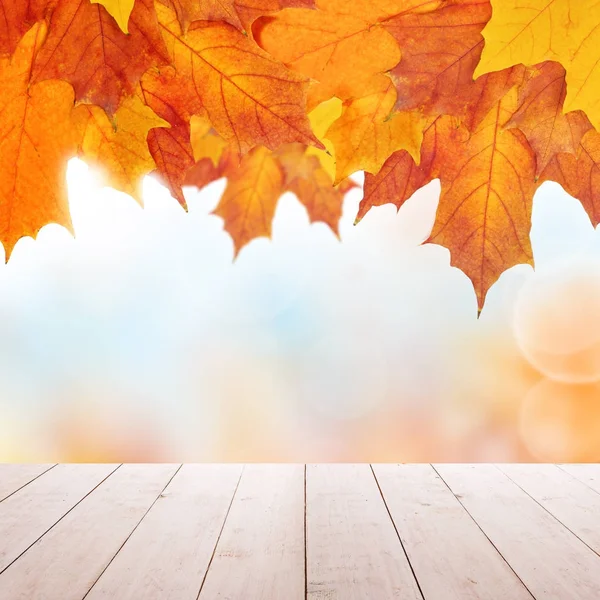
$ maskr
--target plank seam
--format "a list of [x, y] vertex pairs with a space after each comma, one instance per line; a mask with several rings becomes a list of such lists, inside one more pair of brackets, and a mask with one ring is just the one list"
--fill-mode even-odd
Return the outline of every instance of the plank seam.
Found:
[[153, 507], [171, 482], [183, 466], [180, 464], [173, 475], [169, 479], [150, 506], [144, 513], [138, 522], [131, 531], [102, 571], [101, 572], [83, 597], [82, 600], [86, 598], [115, 559], [116, 557]]
[[307, 466], [308, 465], [304, 464], [304, 530], [304, 576], [305, 600], [308, 600], [308, 574], [307, 551]]
[[43, 475], [47, 473], [51, 470], [56, 467], [58, 463], [54, 464], [47, 469], [40, 473], [29, 481], [18, 488], [3, 498], [0, 499], [0, 502], [2, 502], [18, 492]]
[[591, 486], [585, 481], [581, 479], [569, 471], [565, 470], [561, 465], [557, 464], [555, 464], [556, 467], [568, 475], [572, 478], [581, 483], [594, 492], [600, 495], [600, 491]]
[[232, 506], [238, 490], [245, 469], [245, 465], [243, 465], [235, 488], [230, 502], [225, 515], [222, 525], [215, 543], [215, 545], [205, 572], [201, 582], [199, 590], [197, 595], [196, 600], [199, 600], [206, 580], [214, 558], [216, 554], [217, 548], [221, 538], [223, 532]]
[[422, 599], [425, 600], [425, 596], [423, 592], [419, 581], [417, 577], [401, 537], [381, 488], [372, 464], [369, 464], [373, 476], [381, 497], [386, 510], [399, 541], [418, 589]]
[[494, 465], [508, 480], [515, 485], [532, 500], [538, 505], [554, 519], [587, 547], [592, 551], [595, 555], [600, 557], [600, 554], [593, 548], [588, 544], [576, 533], [547, 508], [528, 492], [518, 483], [514, 480], [497, 465]]
[[470, 512], [469, 511], [459, 497], [457, 496], [449, 485], [438, 471], [433, 464], [430, 464], [431, 467], [446, 486], [475, 524], [504, 561], [533, 599], [536, 600], [534, 595], [509, 562], [500, 551]]
[[4, 572], [38, 542], [70, 513], [91, 494], [121, 467], [122, 465], [120, 464], [87, 493], [63, 515], [34, 541], [3, 569], [0, 571], [0, 575]]

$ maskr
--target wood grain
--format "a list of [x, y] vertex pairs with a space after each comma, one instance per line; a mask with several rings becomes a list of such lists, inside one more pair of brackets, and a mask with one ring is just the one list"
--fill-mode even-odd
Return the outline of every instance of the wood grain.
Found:
[[54, 466], [53, 464], [3, 464], [0, 464], [0, 502], [13, 493], [29, 483]]
[[338, 464], [334, 465], [308, 465], [306, 474], [307, 576], [307, 593], [310, 600], [351, 600], [399, 598], [406, 600], [416, 600], [422, 597], [401, 544], [386, 508], [369, 465]]
[[76, 465], [62, 464], [48, 471], [0, 503], [0, 572], [41, 537], [89, 493], [116, 469], [118, 465]]
[[532, 596], [430, 465], [373, 465], [373, 469], [388, 507], [426, 600], [496, 600], [500, 597], [515, 600], [531, 600]]
[[304, 467], [300, 465], [247, 465], [244, 469], [240, 482], [199, 598], [201, 600], [227, 599], [278, 600], [302, 600], [305, 596], [304, 561]]
[[600, 596], [600, 558], [582, 542], [516, 485], [494, 465], [434, 465], [438, 472], [537, 600], [556, 600], [560, 599], [597, 600]]
[[87, 596], [86, 600], [114, 599], [123, 600], [196, 600], [211, 557], [214, 550], [243, 468], [237, 465], [184, 465], [168, 486]]
[[156, 499], [177, 470], [177, 465], [123, 465], [99, 486], [13, 564], [0, 575], [0, 599], [5, 600], [81, 600]]
[[589, 487], [600, 494], [600, 464], [563, 464], [557, 466], [561, 469], [587, 485]]

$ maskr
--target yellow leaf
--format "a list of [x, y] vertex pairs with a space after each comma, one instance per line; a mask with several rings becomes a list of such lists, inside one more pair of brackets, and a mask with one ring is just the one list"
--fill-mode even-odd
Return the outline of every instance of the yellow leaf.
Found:
[[333, 143], [335, 150], [336, 169], [335, 184], [356, 171], [363, 170], [376, 174], [390, 155], [398, 150], [406, 150], [418, 165], [424, 128], [426, 123], [420, 112], [412, 111], [392, 113], [396, 98], [396, 91], [392, 82], [389, 78], [383, 76], [374, 81], [371, 89], [361, 97], [346, 102], [341, 116], [328, 130], [325, 137]]
[[228, 178], [228, 184], [215, 212], [225, 220], [225, 229], [231, 234], [237, 252], [253, 238], [261, 236], [270, 236], [273, 217], [277, 202], [283, 190], [283, 179], [281, 169], [273, 153], [262, 146], [255, 148], [242, 158], [240, 166], [230, 170], [227, 174]]
[[342, 101], [334, 97], [324, 102], [319, 105], [309, 113], [309, 119], [314, 135], [325, 145], [325, 150], [312, 147], [308, 147], [306, 151], [306, 156], [316, 156], [326, 173], [328, 173], [332, 181], [335, 179], [335, 165], [334, 148], [333, 143], [325, 138], [325, 134], [329, 128], [342, 114]]
[[58, 223], [71, 230], [71, 221], [68, 208], [65, 171], [67, 161], [76, 153], [76, 131], [71, 120], [74, 97], [73, 87], [63, 81], [53, 80], [31, 85], [29, 81], [33, 62], [46, 37], [46, 25], [41, 22], [32, 27], [20, 41], [12, 58], [0, 61], [0, 151], [0, 240], [4, 245], [7, 260], [17, 240], [24, 236], [35, 236], [41, 227], [51, 222]]
[[564, 105], [565, 112], [581, 109], [585, 111], [595, 127], [600, 128], [600, 95], [598, 91], [600, 84], [600, 4], [595, 0], [492, 0], [492, 18], [483, 30], [485, 45], [480, 62], [475, 71], [475, 77], [491, 71], [497, 71], [520, 63], [530, 66], [549, 60], [559, 61], [566, 70], [567, 94]]
[[90, 0], [92, 4], [102, 4], [115, 20], [124, 33], [128, 33], [128, 23], [129, 17], [133, 9], [135, 0]]
[[102, 108], [94, 105], [80, 105], [75, 109], [81, 138], [80, 146], [81, 153], [85, 159], [100, 166], [106, 173], [110, 186], [129, 194], [141, 202], [141, 178], [154, 169], [156, 165], [149, 151], [146, 139], [150, 129], [158, 127], [169, 127], [168, 123], [159, 117], [136, 95], [126, 99], [116, 113], [112, 122]]
[[191, 129], [191, 143], [195, 162], [206, 158], [210, 159], [214, 166], [218, 166], [223, 152], [227, 146], [225, 140], [212, 131], [212, 127], [209, 121], [205, 117], [198, 115], [193, 115], [190, 121]]

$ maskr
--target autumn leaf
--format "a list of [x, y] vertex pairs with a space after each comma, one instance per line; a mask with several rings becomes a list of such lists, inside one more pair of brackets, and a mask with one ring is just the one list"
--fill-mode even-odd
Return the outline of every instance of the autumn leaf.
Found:
[[173, 12], [164, 6], [158, 5], [160, 25], [175, 68], [183, 76], [193, 81], [213, 127], [228, 143], [236, 145], [241, 154], [259, 144], [273, 149], [286, 142], [319, 143], [312, 134], [305, 111], [307, 80], [292, 73], [272, 60], [242, 34], [228, 24], [197, 22], [183, 36]]
[[308, 115], [312, 130], [315, 135], [323, 144], [326, 148], [322, 149], [309, 146], [306, 150], [306, 155], [312, 155], [316, 157], [325, 171], [329, 176], [332, 182], [335, 178], [336, 161], [334, 155], [335, 151], [333, 143], [324, 136], [330, 127], [342, 114], [342, 101], [337, 98], [330, 98], [313, 109]]
[[382, 0], [376, 1], [360, 0], [350, 3], [339, 0], [316, 0], [317, 10], [295, 9], [285, 9], [275, 15], [259, 18], [253, 26], [254, 36], [260, 46], [283, 63], [297, 71], [320, 82], [322, 88], [317, 95], [321, 101], [334, 96], [344, 99], [362, 95], [365, 86], [373, 76], [388, 71], [398, 64], [402, 55], [397, 43], [386, 28], [393, 26], [394, 19], [411, 13], [423, 14], [436, 9], [443, 2], [432, 0]]
[[35, 237], [40, 228], [49, 223], [58, 223], [71, 230], [71, 221], [68, 209], [66, 183], [66, 164], [68, 159], [75, 154], [76, 146], [75, 130], [71, 121], [74, 96], [72, 87], [64, 81], [46, 81], [30, 86], [29, 77], [32, 65], [46, 35], [46, 25], [42, 22], [32, 27], [19, 43], [12, 59], [0, 60], [0, 156], [0, 237], [8, 259], [16, 242], [23, 236]]
[[463, 127], [454, 128], [445, 134], [444, 144], [452, 143], [453, 161], [445, 160], [440, 168], [441, 194], [435, 224], [429, 241], [443, 245], [450, 250], [452, 263], [465, 272], [473, 282], [480, 309], [483, 305], [487, 291], [503, 271], [519, 263], [533, 263], [529, 237], [532, 200], [535, 189], [535, 159], [523, 134], [517, 130], [503, 128], [514, 111], [517, 103], [517, 88], [512, 88], [488, 113], [472, 134]]
[[559, 61], [566, 70], [567, 92], [565, 103], [565, 111], [584, 110], [595, 128], [600, 128], [600, 101], [597, 91], [600, 85], [600, 4], [594, 0], [492, 0], [493, 12], [491, 19], [483, 31], [485, 47], [475, 75], [503, 69], [521, 63], [531, 66], [549, 60]]
[[99, 4], [103, 5], [116, 21], [120, 28], [124, 33], [128, 33], [128, 25], [129, 17], [132, 12], [135, 0], [89, 0], [93, 4]]
[[390, 155], [397, 150], [405, 149], [418, 163], [424, 127], [426, 123], [421, 113], [417, 111], [392, 112], [397, 96], [393, 83], [389, 78], [382, 76], [377, 79], [373, 79], [370, 88], [360, 97], [345, 102], [341, 117], [334, 122], [324, 135], [332, 142], [335, 149], [336, 169], [335, 184], [358, 170], [364, 170], [370, 173], [376, 174]]
[[225, 140], [215, 133], [207, 118], [199, 115], [194, 115], [191, 120], [191, 132], [190, 137], [194, 160], [199, 161], [203, 159], [208, 159], [216, 166], [218, 165], [224, 152], [227, 147]]
[[155, 114], [166, 121], [169, 127], [153, 127], [148, 133], [147, 142], [150, 153], [156, 164], [156, 172], [159, 178], [183, 207], [187, 207], [182, 189], [187, 172], [195, 163], [191, 141], [191, 119], [194, 114], [204, 114], [204, 109], [194, 90], [192, 82], [178, 75], [171, 66], [160, 70], [150, 70], [145, 73], [140, 82], [141, 93], [145, 104], [153, 110]]
[[592, 126], [583, 112], [579, 111], [563, 114], [563, 105], [566, 93], [565, 70], [560, 64], [553, 62], [545, 62], [532, 70], [526, 82], [519, 90], [519, 106], [507, 126], [518, 127], [525, 135], [529, 143], [535, 152], [537, 160], [537, 174], [541, 173], [556, 154], [563, 153], [575, 154], [584, 135]]
[[595, 228], [600, 222], [600, 135], [595, 129], [590, 129], [582, 138], [574, 154], [570, 153], [560, 153], [553, 157], [539, 178], [539, 185], [544, 181], [555, 181], [561, 184], [569, 194], [580, 200]]
[[423, 133], [423, 139], [419, 165], [406, 150], [397, 151], [389, 157], [376, 175], [365, 173], [363, 197], [360, 203], [355, 223], [357, 225], [372, 207], [393, 203], [398, 209], [419, 189], [434, 179], [438, 177], [439, 165], [442, 160], [438, 153], [442, 154], [443, 150], [437, 136], [441, 139], [442, 133], [452, 126], [447, 119], [438, 119], [426, 127]]
[[223, 22], [227, 23], [241, 30], [248, 29], [250, 25], [258, 16], [277, 11], [290, 6], [311, 8], [314, 4], [313, 0], [186, 0], [170, 0], [170, 4], [177, 14], [181, 27], [185, 32], [192, 22], [200, 20]]
[[49, 0], [0, 0], [0, 56], [11, 55], [22, 37], [36, 22], [43, 19], [49, 4]]
[[477, 92], [473, 83], [473, 74], [481, 55], [484, 41], [481, 32], [491, 15], [490, 0], [453, 0], [441, 4], [436, 10], [424, 13], [409, 13], [398, 17], [385, 26], [396, 40], [402, 52], [402, 59], [392, 72], [398, 94], [396, 109], [401, 110], [422, 109], [426, 114], [436, 116], [444, 114], [462, 116], [468, 103]]
[[251, 240], [257, 237], [264, 236], [270, 237], [272, 220], [274, 215], [277, 202], [283, 190], [283, 179], [280, 167], [272, 152], [263, 147], [256, 147], [242, 158], [239, 168], [230, 169], [227, 173], [228, 184], [214, 214], [223, 217], [225, 224], [225, 229], [231, 234], [237, 252]]
[[141, 178], [156, 167], [145, 140], [151, 128], [169, 126], [166, 122], [158, 117], [149, 107], [144, 104], [138, 94], [125, 99], [112, 120], [101, 107], [90, 105], [80, 105], [73, 111], [80, 137], [80, 153], [85, 160], [101, 168], [105, 173], [110, 186], [131, 195], [141, 203]]
[[51, 16], [48, 35], [36, 58], [31, 79], [36, 82], [48, 79], [64, 79], [73, 85], [77, 101], [85, 101], [100, 106], [112, 114], [116, 111], [122, 99], [133, 94], [140, 77], [149, 67], [167, 64], [168, 56], [159, 29], [152, 0], [136, 0], [129, 22], [129, 35], [123, 33], [113, 18], [101, 4], [91, 4], [89, 0], [59, 0]]

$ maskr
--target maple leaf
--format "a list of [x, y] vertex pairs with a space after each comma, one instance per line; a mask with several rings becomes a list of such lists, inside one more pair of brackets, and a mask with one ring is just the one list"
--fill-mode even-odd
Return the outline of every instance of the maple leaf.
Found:
[[156, 127], [149, 130], [147, 139], [149, 151], [155, 161], [159, 178], [183, 207], [187, 207], [182, 189], [187, 171], [195, 164], [191, 141], [190, 120], [194, 114], [203, 113], [203, 107], [195, 92], [192, 82], [178, 75], [172, 67], [159, 70], [148, 70], [140, 81], [141, 94], [147, 106], [168, 123], [169, 127]]
[[397, 43], [386, 27], [391, 27], [395, 18], [412, 12], [420, 14], [433, 10], [441, 5], [442, 1], [406, 0], [360, 0], [350, 3], [339, 0], [316, 0], [317, 10], [295, 9], [285, 9], [273, 16], [262, 17], [253, 24], [253, 34], [259, 45], [272, 55], [291, 68], [321, 83], [322, 88], [317, 95], [320, 101], [336, 96], [342, 99], [360, 96], [370, 78], [394, 68], [400, 60], [401, 54]]
[[75, 108], [73, 118], [76, 122], [80, 137], [80, 153], [85, 160], [100, 167], [106, 174], [110, 186], [130, 194], [141, 203], [141, 178], [155, 168], [155, 163], [149, 151], [146, 140], [149, 131], [155, 127], [168, 126], [166, 122], [158, 117], [149, 107], [144, 104], [137, 94], [126, 99], [111, 119], [101, 107], [83, 104]]
[[397, 151], [389, 157], [376, 175], [365, 173], [363, 195], [355, 221], [356, 225], [372, 207], [393, 203], [398, 209], [419, 189], [438, 176], [440, 159], [438, 155], [443, 149], [438, 142], [439, 128], [446, 129], [439, 118], [426, 127], [423, 133], [423, 138], [419, 165], [406, 150]]
[[49, 4], [49, 0], [0, 0], [0, 55], [11, 55], [14, 51], [23, 35], [38, 21], [43, 19]]
[[252, 239], [262, 236], [270, 237], [272, 222], [277, 202], [283, 190], [283, 175], [278, 162], [271, 151], [259, 145], [242, 158], [239, 167], [227, 171], [228, 182], [219, 204], [214, 212], [225, 220], [225, 229], [231, 234], [237, 252]]
[[443, 245], [450, 250], [453, 265], [458, 266], [473, 282], [480, 309], [483, 305], [487, 291], [503, 271], [519, 263], [533, 263], [529, 237], [532, 199], [535, 188], [535, 158], [523, 134], [517, 130], [503, 128], [517, 104], [517, 89], [513, 88], [496, 103], [472, 133], [461, 127], [453, 127], [446, 133], [444, 143], [452, 142], [453, 161], [445, 160], [440, 168], [441, 194], [435, 224], [429, 241]]
[[525, 135], [529, 143], [535, 152], [537, 160], [537, 173], [541, 174], [555, 154], [562, 153], [575, 154], [583, 136], [592, 126], [583, 112], [577, 111], [563, 114], [563, 105], [566, 94], [565, 70], [560, 64], [553, 62], [546, 62], [533, 69], [524, 85], [519, 88], [519, 107], [507, 125], [509, 127], [518, 127]]
[[484, 40], [481, 31], [491, 16], [490, 0], [453, 0], [428, 13], [410, 13], [396, 17], [386, 27], [396, 40], [402, 52], [402, 60], [391, 72], [398, 92], [397, 110], [406, 110], [421, 108], [426, 114], [436, 116], [443, 114], [462, 116], [466, 106], [476, 92], [473, 85], [473, 74], [481, 55]]
[[569, 194], [580, 200], [595, 228], [600, 222], [600, 135], [595, 129], [590, 129], [581, 139], [575, 153], [560, 153], [554, 156], [540, 176], [539, 184], [545, 181], [555, 181], [561, 184]]
[[192, 116], [190, 124], [191, 128], [190, 138], [194, 159], [197, 161], [207, 158], [211, 160], [216, 167], [219, 163], [224, 152], [227, 148], [226, 142], [213, 130], [211, 125], [207, 118], [199, 115]]
[[230, 144], [234, 144], [240, 153], [245, 153], [255, 146], [260, 145], [273, 149], [287, 142], [297, 141], [320, 146], [310, 129], [305, 110], [307, 80], [292, 73], [269, 57], [249, 39], [230, 25], [221, 23], [196, 22], [183, 34], [173, 10], [163, 5], [157, 5], [161, 29], [175, 69], [183, 76], [192, 80], [213, 127]]
[[52, 222], [60, 224], [72, 231], [68, 208], [66, 188], [66, 162], [76, 151], [76, 137], [71, 118], [74, 99], [73, 87], [63, 81], [48, 81], [29, 86], [29, 77], [32, 65], [46, 35], [46, 25], [42, 22], [35, 25], [27, 32], [18, 45], [12, 58], [0, 60], [0, 116], [0, 237], [8, 259], [17, 240], [23, 236], [35, 236], [42, 226]]
[[49, 32], [46, 41], [37, 55], [32, 75], [33, 82], [48, 79], [63, 79], [72, 84], [78, 101], [85, 101], [100, 106], [112, 114], [116, 111], [122, 98], [132, 95], [141, 76], [149, 67], [167, 64], [168, 56], [159, 29], [152, 0], [137, 0], [129, 19], [129, 35], [123, 33], [113, 18], [101, 4], [91, 4], [89, 0], [59, 0], [50, 18]]
[[199, 20], [220, 21], [227, 23], [241, 30], [247, 30], [252, 22], [259, 16], [272, 12], [276, 12], [286, 7], [292, 6], [310, 8], [314, 6], [314, 0], [181, 0], [170, 0], [170, 4], [176, 12], [183, 30], [186, 31], [191, 22]]
[[597, 91], [600, 85], [600, 54], [598, 49], [600, 42], [600, 4], [593, 0], [492, 0], [493, 12], [492, 17], [484, 29], [485, 47], [475, 75], [506, 68], [521, 63], [531, 66], [549, 60], [559, 61], [566, 68], [567, 93], [565, 104], [565, 111], [584, 110], [595, 127], [600, 128], [600, 101]]
[[124, 33], [128, 33], [128, 23], [129, 17], [133, 9], [135, 0], [89, 0], [93, 4], [102, 4], [113, 17], [116, 21], [120, 28]]
[[425, 122], [420, 112], [412, 111], [392, 112], [397, 96], [393, 83], [389, 78], [382, 76], [371, 81], [370, 89], [366, 90], [362, 96], [345, 102], [342, 114], [328, 129], [325, 135], [333, 144], [335, 149], [336, 167], [335, 184], [359, 169], [373, 173], [377, 173], [388, 157], [397, 150], [404, 149], [418, 162]]

